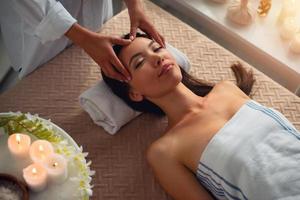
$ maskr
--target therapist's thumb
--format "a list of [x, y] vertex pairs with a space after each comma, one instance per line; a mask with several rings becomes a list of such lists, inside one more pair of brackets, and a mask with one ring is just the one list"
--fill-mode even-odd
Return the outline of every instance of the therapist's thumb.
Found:
[[125, 39], [117, 37], [111, 37], [111, 43], [114, 44], [123, 45], [127, 45], [131, 43], [131, 40], [127, 39]]
[[134, 40], [136, 36], [137, 29], [138, 27], [134, 25], [131, 25], [130, 32], [130, 38], [128, 39], [133, 40]]

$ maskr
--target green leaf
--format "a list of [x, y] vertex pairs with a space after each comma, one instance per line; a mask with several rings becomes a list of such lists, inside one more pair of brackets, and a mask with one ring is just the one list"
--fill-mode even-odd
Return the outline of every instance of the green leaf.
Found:
[[56, 143], [62, 141], [62, 139], [60, 135], [56, 134], [53, 130], [46, 128], [45, 123], [42, 119], [37, 118], [29, 119], [28, 118], [25, 114], [10, 114], [12, 115], [8, 115], [2, 116], [0, 118], [0, 127], [3, 127], [5, 132], [9, 135], [13, 134], [14, 133], [21, 132], [25, 133], [30, 134], [40, 139], [48, 140], [50, 142]]

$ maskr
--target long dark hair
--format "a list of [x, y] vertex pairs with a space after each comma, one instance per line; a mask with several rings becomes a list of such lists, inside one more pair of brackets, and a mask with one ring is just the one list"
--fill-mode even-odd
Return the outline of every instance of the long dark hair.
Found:
[[[165, 114], [157, 105], [148, 100], [144, 98], [142, 101], [138, 102], [132, 100], [129, 96], [129, 91], [130, 87], [128, 83], [113, 79], [107, 76], [101, 71], [103, 79], [108, 86], [110, 87], [114, 94], [121, 98], [126, 104], [135, 110], [143, 112], [153, 113], [161, 116]], [[237, 62], [230, 67], [234, 73], [236, 79], [237, 85], [245, 94], [249, 95], [251, 91], [253, 85], [255, 81], [253, 76], [253, 72], [245, 69], [241, 64], [242, 63]], [[197, 95], [202, 97], [206, 95], [211, 91], [214, 86], [214, 84], [198, 79], [192, 76], [186, 72], [180, 67], [182, 75], [182, 83], [193, 92]], [[123, 46], [119, 45], [114, 45], [113, 48], [117, 56], [118, 56], [121, 51]], [[137, 33], [137, 37], [141, 37], [150, 38], [147, 34]], [[122, 37], [125, 39], [129, 39], [130, 35], [131, 34], [127, 34]]]

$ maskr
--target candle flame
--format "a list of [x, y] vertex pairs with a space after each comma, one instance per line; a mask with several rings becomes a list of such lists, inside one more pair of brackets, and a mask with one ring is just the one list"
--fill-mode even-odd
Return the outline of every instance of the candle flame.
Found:
[[19, 145], [21, 141], [21, 137], [20, 134], [16, 134], [16, 140]]
[[57, 161], [56, 163], [55, 161], [53, 164], [53, 167], [57, 167], [58, 165]]
[[37, 170], [34, 166], [34, 168], [32, 168], [32, 174], [35, 175], [37, 174]]
[[44, 151], [44, 147], [41, 145], [39, 145], [39, 151], [43, 152]]

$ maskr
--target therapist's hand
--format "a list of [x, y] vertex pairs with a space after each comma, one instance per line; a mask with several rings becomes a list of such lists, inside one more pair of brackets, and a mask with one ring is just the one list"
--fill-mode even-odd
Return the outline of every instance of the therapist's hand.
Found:
[[101, 68], [106, 75], [112, 78], [122, 81], [130, 81], [130, 74], [126, 68], [123, 65], [115, 54], [112, 48], [112, 45], [117, 44], [122, 45], [126, 45], [130, 44], [131, 40], [122, 39], [121, 37], [108, 36], [90, 31], [84, 28], [77, 24], [74, 24], [68, 31], [65, 35], [70, 38], [73, 42], [81, 47]]
[[165, 41], [163, 37], [155, 28], [151, 22], [145, 14], [141, 4], [140, 0], [125, 0], [125, 2], [128, 8], [128, 14], [129, 12], [131, 26], [130, 29], [131, 39], [133, 40], [136, 36], [137, 29], [139, 28], [146, 33], [162, 46], [165, 47]]

